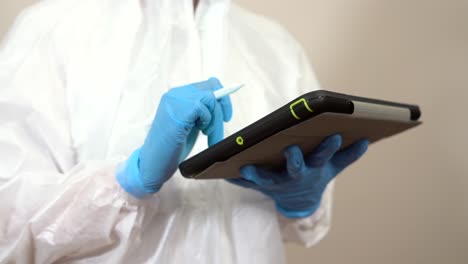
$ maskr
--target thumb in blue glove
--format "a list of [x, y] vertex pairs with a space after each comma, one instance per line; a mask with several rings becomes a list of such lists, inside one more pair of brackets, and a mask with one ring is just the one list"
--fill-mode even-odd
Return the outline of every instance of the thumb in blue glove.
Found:
[[211, 146], [224, 138], [223, 122], [228, 122], [232, 116], [232, 107], [229, 97], [224, 97], [216, 101], [213, 91], [223, 88], [221, 84], [216, 78], [210, 78], [209, 80], [172, 89], [162, 96], [156, 115], [153, 121], [152, 126], [142, 147], [134, 152], [127, 161], [123, 168], [118, 169], [117, 180], [126, 191], [138, 198], [157, 192], [166, 181], [174, 174], [180, 161], [184, 159], [192, 149], [200, 131], [208, 136], [208, 144]]
[[346, 149], [339, 151], [342, 143], [342, 139], [340, 135], [333, 135], [324, 140], [312, 153], [304, 157], [300, 148], [295, 145], [288, 147], [284, 152], [286, 160], [286, 166], [283, 170], [274, 171], [253, 165], [248, 165], [241, 168], [241, 172], [242, 178], [227, 180], [230, 182], [239, 186], [256, 190], [261, 192], [274, 200], [278, 211], [285, 216], [291, 218], [299, 218], [306, 217], [314, 213], [320, 205], [321, 199], [324, 191], [329, 182], [338, 174], [352, 163], [357, 160], [366, 152], [369, 142], [368, 140], [361, 140], [356, 142]]

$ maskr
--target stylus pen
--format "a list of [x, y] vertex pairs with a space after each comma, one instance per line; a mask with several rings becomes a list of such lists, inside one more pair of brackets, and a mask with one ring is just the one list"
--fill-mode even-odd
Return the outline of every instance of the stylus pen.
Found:
[[215, 91], [214, 92], [215, 97], [217, 100], [221, 98], [229, 95], [232, 94], [237, 91], [245, 85], [246, 84], [240, 84], [242, 85], [237, 85], [230, 87], [225, 87]]

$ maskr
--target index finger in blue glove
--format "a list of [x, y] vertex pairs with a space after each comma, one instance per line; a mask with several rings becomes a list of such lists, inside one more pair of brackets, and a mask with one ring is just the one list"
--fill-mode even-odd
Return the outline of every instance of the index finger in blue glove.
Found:
[[229, 96], [226, 96], [218, 100], [222, 108], [224, 122], [228, 122], [232, 119], [233, 111], [233, 110], [230, 98]]
[[[224, 122], [227, 122], [231, 120], [233, 112], [231, 101], [229, 96], [225, 96], [217, 100], [221, 106], [223, 117]], [[215, 91], [220, 89], [224, 87], [223, 86], [217, 78], [213, 77], [207, 80], [210, 84], [214, 92]]]
[[299, 146], [295, 145], [292, 145], [285, 149], [284, 154], [284, 155], [286, 159], [286, 167], [288, 172], [288, 176], [293, 179], [298, 179], [302, 177], [305, 168], [305, 164], [303, 154]]
[[325, 165], [333, 156], [340, 148], [342, 143], [342, 137], [338, 133], [334, 135], [330, 136], [321, 142], [319, 146], [311, 153], [306, 157], [306, 162], [308, 166], [318, 168], [316, 167], [321, 167]]
[[365, 139], [356, 142], [347, 148], [335, 154], [331, 161], [335, 170], [336, 175], [337, 174], [357, 160], [367, 151], [369, 143], [369, 140]]
[[212, 129], [208, 132], [206, 133], [208, 136], [208, 144], [210, 147], [214, 145], [220, 141], [223, 140], [224, 136], [224, 129], [222, 117], [222, 112], [220, 104], [216, 104], [214, 113], [212, 117], [212, 121], [210, 125]]
[[215, 97], [213, 93], [213, 90], [217, 88], [220, 84], [210, 79], [208, 80], [191, 84], [189, 85], [195, 89], [191, 92], [198, 97], [199, 97], [200, 102], [204, 104], [209, 110], [210, 112], [214, 111], [214, 106], [215, 108], [216, 101]]
[[191, 84], [192, 85], [196, 87], [197, 89], [202, 90], [214, 91], [222, 88], [223, 87], [222, 85], [218, 79], [214, 77], [212, 77], [208, 79], [207, 80]]
[[192, 113], [193, 117], [190, 118], [196, 120], [195, 122], [195, 126], [202, 131], [207, 129], [212, 122], [213, 117], [207, 106], [200, 102], [196, 104], [195, 105], [194, 112]]

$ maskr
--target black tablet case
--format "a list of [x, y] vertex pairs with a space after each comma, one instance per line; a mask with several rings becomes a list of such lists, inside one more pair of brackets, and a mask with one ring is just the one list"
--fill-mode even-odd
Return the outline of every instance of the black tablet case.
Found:
[[[268, 116], [260, 119], [256, 125], [252, 125], [225, 139], [224, 145], [218, 143], [218, 148], [209, 149], [202, 152], [182, 163], [179, 167], [184, 177], [198, 179], [240, 178], [239, 170], [243, 165], [254, 164], [273, 168], [282, 166], [284, 162], [283, 150], [290, 145], [299, 145], [304, 153], [309, 153], [327, 136], [338, 133], [342, 135], [343, 141], [342, 148], [345, 148], [357, 140], [367, 138], [373, 143], [381, 139], [397, 134], [420, 124], [418, 120], [420, 115], [419, 107], [415, 106], [351, 96], [324, 91], [316, 91], [298, 98], [271, 114], [269, 116], [276, 116], [279, 121], [286, 111], [279, 111], [288, 107], [298, 123], [273, 134], [246, 148], [227, 158], [223, 158], [221, 154], [227, 153], [222, 149], [231, 148], [225, 143], [232, 143], [236, 139], [237, 147], [241, 147], [239, 140], [244, 138], [238, 136], [250, 131], [261, 130], [261, 124], [268, 120]], [[301, 119], [299, 115], [304, 116], [306, 113], [312, 116]], [[322, 105], [320, 106], [313, 100], [318, 98]], [[310, 107], [317, 109], [313, 115]], [[304, 103], [305, 97], [310, 104]], [[302, 111], [298, 108], [302, 104]]]

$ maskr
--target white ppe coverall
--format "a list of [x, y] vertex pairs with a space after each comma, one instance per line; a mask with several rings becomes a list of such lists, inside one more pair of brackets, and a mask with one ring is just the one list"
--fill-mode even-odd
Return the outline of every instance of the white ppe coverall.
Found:
[[[148, 199], [138, 200], [127, 194], [115, 180], [115, 170], [144, 141], [162, 95], [171, 88], [216, 76], [223, 83], [245, 83], [246, 87], [231, 96], [234, 112], [232, 121], [225, 125], [226, 136], [237, 131], [305, 92], [317, 89], [318, 85], [302, 48], [282, 27], [261, 16], [255, 15], [225, 0], [201, 1], [194, 14], [192, 0], [45, 0], [24, 11], [17, 20], [1, 46], [0, 63], [0, 263], [274, 263], [285, 263], [283, 240], [311, 246], [323, 238], [329, 229], [332, 183], [328, 186], [319, 209], [309, 217], [301, 219], [287, 219], [277, 214], [273, 200], [258, 192], [238, 187], [223, 180], [200, 181], [185, 179], [177, 172], [158, 193]], [[200, 135], [191, 156], [207, 147], [207, 138]]]

